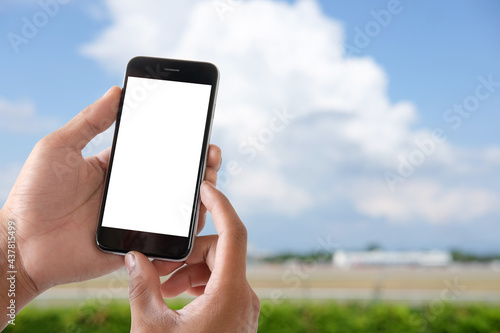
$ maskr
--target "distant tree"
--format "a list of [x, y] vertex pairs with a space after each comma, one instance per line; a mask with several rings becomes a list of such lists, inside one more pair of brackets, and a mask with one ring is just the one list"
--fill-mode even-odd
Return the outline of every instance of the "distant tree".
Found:
[[382, 248], [379, 244], [375, 243], [371, 243], [366, 247], [366, 251], [377, 251], [382, 249]]
[[495, 260], [500, 260], [500, 254], [492, 255], [479, 255], [471, 253], [456, 249], [452, 249], [451, 253], [453, 261], [458, 262], [489, 262]]
[[306, 263], [318, 262], [330, 262], [332, 259], [332, 253], [322, 252], [300, 253], [285, 252], [279, 254], [268, 256], [262, 259], [264, 262], [275, 263], [282, 263], [288, 261], [293, 260]]

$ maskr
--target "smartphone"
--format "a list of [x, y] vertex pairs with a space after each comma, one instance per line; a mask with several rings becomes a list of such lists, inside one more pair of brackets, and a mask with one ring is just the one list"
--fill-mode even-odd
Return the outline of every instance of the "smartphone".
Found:
[[149, 257], [180, 261], [185, 261], [193, 247], [197, 226], [200, 203], [199, 189], [204, 176], [217, 91], [219, 74], [218, 69], [211, 63], [146, 57], [135, 57], [128, 63], [117, 117], [110, 159], [101, 206], [96, 237], [98, 248], [108, 252], [124, 254], [132, 250], [138, 251]]

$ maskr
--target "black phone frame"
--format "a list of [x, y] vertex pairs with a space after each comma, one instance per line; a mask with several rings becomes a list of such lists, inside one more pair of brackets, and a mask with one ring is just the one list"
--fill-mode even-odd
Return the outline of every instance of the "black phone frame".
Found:
[[[219, 76], [218, 68], [211, 63], [172, 59], [145, 57], [135, 57], [128, 63], [118, 110], [109, 164], [106, 177], [96, 234], [97, 246], [103, 251], [121, 254], [125, 254], [131, 251], [138, 251], [151, 258], [157, 258], [175, 261], [182, 261], [186, 259], [193, 248], [198, 218], [200, 203], [199, 193], [201, 182], [203, 181], [210, 138], [211, 126], [215, 107]], [[127, 82], [130, 76], [181, 82], [205, 84], [212, 85], [207, 113], [202, 147], [192, 210], [194, 212], [191, 217], [190, 226], [188, 237], [106, 227], [102, 226], [103, 219], [106, 203], [108, 188], [112, 171], [115, 150], [120, 124]]]

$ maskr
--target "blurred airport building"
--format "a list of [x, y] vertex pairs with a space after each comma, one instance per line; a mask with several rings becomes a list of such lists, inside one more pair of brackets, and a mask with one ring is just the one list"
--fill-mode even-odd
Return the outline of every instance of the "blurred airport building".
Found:
[[332, 259], [335, 267], [342, 268], [347, 268], [361, 266], [446, 266], [452, 263], [452, 256], [450, 252], [437, 250], [425, 251], [384, 251], [380, 250], [351, 252], [342, 250], [337, 250], [334, 254]]

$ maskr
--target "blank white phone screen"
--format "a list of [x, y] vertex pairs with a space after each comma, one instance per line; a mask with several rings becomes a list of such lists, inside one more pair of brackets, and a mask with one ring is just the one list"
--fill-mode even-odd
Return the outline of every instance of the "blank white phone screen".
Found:
[[127, 83], [119, 128], [103, 217], [102, 226], [123, 229], [188, 237], [202, 147], [211, 90], [211, 85], [160, 80], [128, 76]]

